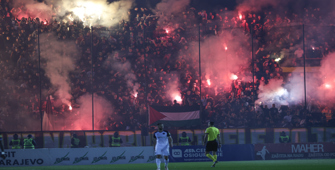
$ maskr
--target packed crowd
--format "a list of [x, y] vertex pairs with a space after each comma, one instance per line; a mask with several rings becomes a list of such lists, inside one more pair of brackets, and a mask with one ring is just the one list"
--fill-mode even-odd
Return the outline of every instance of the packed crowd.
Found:
[[[147, 122], [147, 104], [154, 105], [174, 106], [181, 105], [202, 105], [204, 121], [209, 120], [215, 120], [219, 128], [244, 127], [297, 127], [334, 125], [332, 114], [334, 109], [315, 104], [308, 110], [304, 109], [303, 104], [289, 107], [254, 106], [254, 102], [257, 97], [257, 90], [260, 82], [267, 82], [271, 79], [282, 78], [289, 80], [290, 75], [284, 74], [280, 65], [291, 66], [301, 66], [302, 57], [302, 42], [303, 36], [301, 23], [312, 24], [319, 20], [319, 9], [305, 9], [304, 16], [294, 14], [282, 16], [268, 11], [253, 14], [229, 15], [226, 8], [219, 11], [201, 11], [191, 8], [181, 13], [182, 17], [178, 17], [178, 24], [170, 25], [168, 30], [161, 26], [177, 19], [173, 16], [163, 21], [152, 15], [150, 11], [144, 8], [135, 8], [128, 12], [130, 21], [120, 21], [118, 25], [108, 28], [98, 27], [94, 28], [92, 41], [91, 29], [79, 21], [68, 23], [54, 21], [46, 23], [35, 18], [16, 18], [12, 15], [10, 1], [1, 1], [0, 12], [0, 51], [1, 92], [0, 101], [0, 129], [9, 130], [39, 130], [40, 126], [39, 100], [40, 80], [42, 89], [42, 109], [46, 110], [47, 96], [54, 95], [50, 81], [45, 75], [43, 69], [39, 75], [37, 35], [39, 27], [41, 34], [52, 34], [57, 36], [60, 41], [73, 40], [81, 53], [80, 59], [76, 63], [76, 70], [70, 73], [72, 102], [74, 109], [77, 105], [76, 99], [88, 92], [102, 96], [112, 103], [114, 109], [107, 119], [100, 123], [100, 129], [119, 130], [131, 130], [138, 129]], [[206, 86], [206, 72], [202, 71], [202, 97], [200, 97], [198, 64], [189, 51], [195, 50], [199, 47], [189, 42], [197, 40], [198, 23], [200, 23], [201, 40], [213, 36], [219, 36], [221, 28], [243, 28], [246, 34], [253, 36], [255, 45], [255, 84], [251, 81], [241, 81], [248, 71], [252, 70], [252, 65], [238, 73], [238, 79], [233, 81], [229, 90], [218, 87], [215, 91]], [[327, 36], [334, 32], [333, 27], [326, 27], [320, 36], [321, 28], [309, 25], [306, 29], [307, 58], [312, 58], [311, 62], [306, 63], [311, 66], [318, 65], [318, 60], [335, 48], [335, 39]], [[114, 62], [122, 64], [129, 62], [131, 66], [129, 72], [135, 75], [138, 88], [135, 92], [127, 83], [122, 72], [109, 68], [107, 62]], [[171, 79], [181, 84], [178, 88], [181, 95], [182, 102], [178, 104], [166, 95], [170, 85]], [[59, 107], [52, 107], [52, 113], [58, 117], [65, 117], [69, 113], [68, 106], [63, 105]], [[91, 74], [93, 74], [93, 89], [91, 85]], [[283, 59], [279, 62], [274, 60], [278, 58]], [[70, 125], [63, 129], [71, 129]], [[317, 23], [324, 26], [326, 23]], [[94, 71], [90, 70], [93, 64]], [[93, 61], [91, 56], [93, 52]]]

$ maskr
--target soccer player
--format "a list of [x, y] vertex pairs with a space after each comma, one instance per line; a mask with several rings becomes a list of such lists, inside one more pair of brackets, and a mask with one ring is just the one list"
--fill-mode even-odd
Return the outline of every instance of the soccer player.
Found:
[[[212, 160], [213, 162], [212, 167], [216, 167], [214, 166], [218, 163], [217, 158], [217, 151], [219, 146], [221, 149], [220, 134], [219, 130], [215, 127], [214, 126], [214, 122], [209, 122], [208, 125], [209, 127], [206, 129], [204, 137], [204, 143], [203, 143], [206, 147], [206, 153], [205, 151], [206, 156]], [[213, 155], [210, 154], [211, 151]]]
[[168, 169], [169, 158], [168, 160], [169, 152], [169, 147], [173, 147], [173, 140], [170, 133], [168, 131], [164, 130], [164, 124], [159, 123], [158, 126], [158, 131], [155, 132], [153, 136], [154, 140], [154, 146], [156, 158], [157, 170], [160, 170], [160, 165], [162, 156], [164, 156], [165, 170], [169, 170]]
[[0, 132], [0, 145], [1, 151], [1, 155], [0, 155], [2, 159], [5, 159], [6, 157], [6, 153], [5, 155], [4, 149], [2, 143], [2, 135]]

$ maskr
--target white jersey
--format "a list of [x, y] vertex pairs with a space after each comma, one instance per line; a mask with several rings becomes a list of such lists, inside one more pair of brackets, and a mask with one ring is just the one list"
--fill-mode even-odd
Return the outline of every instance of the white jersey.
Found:
[[162, 146], [166, 145], [169, 145], [169, 141], [168, 138], [172, 135], [167, 131], [163, 130], [162, 132], [156, 131], [153, 136], [156, 140], [156, 145], [162, 145], [160, 146], [164, 145]]

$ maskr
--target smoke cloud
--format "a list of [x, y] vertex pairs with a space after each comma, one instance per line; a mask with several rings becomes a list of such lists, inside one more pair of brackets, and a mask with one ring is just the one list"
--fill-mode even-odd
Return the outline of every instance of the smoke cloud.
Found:
[[323, 83], [319, 86], [319, 94], [318, 94], [320, 98], [324, 98], [324, 100], [330, 102], [328, 103], [333, 103], [333, 102], [335, 98], [335, 93], [334, 89], [335, 85], [335, 74], [334, 76], [335, 68], [334, 69], [335, 61], [335, 53], [331, 53], [328, 55], [322, 60], [320, 70], [320, 76], [319, 76], [322, 81], [318, 81]]
[[[281, 80], [271, 79], [268, 84], [265, 85], [261, 82], [258, 93], [259, 94], [259, 98], [256, 102], [257, 105], [261, 102], [268, 105], [273, 103], [280, 104], [296, 104], [303, 103], [305, 99], [304, 84], [304, 74], [299, 70], [294, 70], [299, 73], [291, 73], [286, 84]], [[322, 60], [320, 70], [317, 72], [306, 72], [306, 98], [308, 103], [321, 103], [325, 105], [331, 105], [334, 103], [335, 95], [334, 86], [335, 88], [335, 77], [333, 74], [335, 71], [334, 67], [335, 61], [335, 53], [331, 53]]]
[[289, 94], [287, 90], [283, 86], [284, 83], [282, 79], [272, 79], [268, 82], [268, 84], [263, 83], [265, 82], [261, 82], [259, 87], [258, 94], [258, 100], [254, 102], [257, 104], [260, 104], [269, 105], [276, 104], [277, 106], [284, 105], [288, 105], [289, 103]]
[[[333, 66], [334, 66], [335, 62], [335, 53], [331, 53], [325, 57], [321, 62], [320, 68], [318, 72], [306, 72], [306, 97], [308, 103], [321, 103], [327, 105], [331, 105], [334, 103], [335, 95], [334, 86], [335, 88], [335, 77], [333, 74], [335, 70]], [[295, 104], [303, 102], [305, 97], [304, 90], [304, 77], [303, 72], [299, 73], [296, 73], [289, 77], [289, 81], [285, 84], [285, 88], [288, 89], [290, 98], [289, 100], [290, 104]]]
[[288, 78], [288, 82], [286, 83], [284, 87], [289, 90], [290, 95], [290, 99], [289, 103], [291, 104], [295, 104], [302, 103], [304, 100], [304, 77], [303, 73], [292, 73], [290, 77]]
[[[251, 56], [248, 42], [250, 38], [244, 34], [242, 30], [237, 29], [230, 31], [223, 31], [217, 36], [213, 36], [209, 37], [203, 42], [201, 42], [201, 60], [202, 68], [205, 72], [211, 74], [206, 76], [213, 78], [216, 77], [216, 82], [211, 81], [212, 84], [223, 87], [229, 87], [234, 79], [232, 76], [244, 70], [249, 66], [250, 56]], [[196, 47], [192, 54], [194, 57], [198, 56], [198, 50]], [[197, 47], [199, 42], [192, 42], [193, 46]], [[244, 80], [251, 80], [252, 78], [245, 77]]]
[[[169, 22], [171, 21], [169, 20], [174, 20], [178, 18], [177, 17], [173, 19], [171, 17], [171, 15], [179, 14], [180, 13], [186, 10], [184, 9], [190, 4], [190, 0], [163, 0], [155, 6], [157, 7], [151, 11], [153, 11], [155, 15], [159, 17], [160, 24], [162, 24], [164, 21]], [[175, 22], [177, 21], [173, 21], [171, 22]]]
[[37, 2], [36, 0], [13, 0], [13, 4], [12, 2], [13, 7], [12, 14], [18, 18], [21, 19], [22, 17], [27, 18], [29, 17], [34, 18], [39, 18], [42, 20], [49, 20], [51, 19], [53, 15], [53, 11], [52, 8], [44, 3]]
[[247, 12], [257, 12], [261, 10], [261, 9], [265, 7], [272, 6], [274, 7], [279, 5], [285, 3], [285, 1], [269, 0], [239, 0], [238, 3], [239, 4], [236, 8], [236, 10], [242, 13]]
[[61, 102], [69, 106], [71, 104], [70, 100], [72, 97], [70, 93], [71, 88], [70, 86], [69, 73], [75, 69], [75, 62], [78, 51], [75, 42], [71, 41], [59, 41], [56, 36], [49, 34], [42, 34], [40, 37], [40, 47], [41, 53], [40, 53], [42, 61], [46, 63], [42, 65], [42, 66], [45, 71], [45, 75], [49, 78], [51, 83], [54, 86], [52, 87], [57, 89], [55, 94]]
[[128, 12], [131, 8], [133, 6], [134, 0], [129, 0], [115, 1], [111, 3], [107, 2], [107, 0], [75, 0], [71, 1], [65, 0], [60, 1], [56, 1], [55, 5], [59, 7], [57, 11], [57, 16], [62, 17], [69, 13], [71, 13], [73, 17], [77, 17], [81, 20], [86, 21], [87, 25], [99, 25], [107, 27], [113, 26], [119, 22], [119, 21], [124, 20], [128, 21], [129, 19]]
[[[281, 79], [270, 79], [268, 84], [261, 83], [259, 87], [258, 96], [259, 99], [256, 102], [257, 106], [262, 103], [268, 105], [276, 104], [276, 106], [280, 107], [280, 105], [292, 105], [304, 103], [305, 98], [304, 83], [304, 76], [303, 72], [290, 73], [287, 82], [285, 82]], [[325, 104], [329, 103], [329, 101], [325, 100], [324, 93], [325, 88], [322, 86], [322, 82], [319, 76], [320, 73], [310, 73], [306, 72], [306, 89], [307, 99], [306, 97], [308, 103], [314, 103], [317, 101], [323, 102]], [[294, 71], [300, 71], [299, 69]]]
[[179, 85], [180, 85], [179, 81], [178, 74], [169, 74], [165, 76], [165, 79], [169, 80], [167, 81], [166, 98], [172, 101], [176, 100], [177, 102], [177, 103], [181, 104], [182, 102], [181, 93], [179, 89]]
[[161, 15], [168, 16], [172, 14], [180, 13], [180, 12], [184, 11], [185, 8], [190, 4], [190, 0], [162, 0], [161, 2], [156, 5], [156, 9], [154, 11], [155, 14], [160, 16]]
[[14, 0], [13, 5], [15, 13], [13, 14], [17, 17], [30, 17], [34, 18], [37, 17], [43, 20], [48, 20], [48, 21], [54, 17], [58, 19], [62, 19], [64, 21], [80, 20], [84, 22], [85, 25], [90, 26], [100, 25], [102, 26], [109, 27], [113, 26], [122, 20], [129, 20], [128, 12], [134, 4], [134, 0], [129, 0], [115, 1], [110, 3], [106, 0], [59, 0], [55, 1], [51, 0], [46, 0], [42, 3], [37, 2], [33, 0]]
[[131, 94], [136, 97], [140, 86], [140, 84], [136, 82], [137, 80], [136, 76], [134, 72], [131, 67], [131, 63], [129, 61], [121, 59], [118, 52], [114, 52], [113, 54], [109, 55], [105, 63], [105, 64], [114, 70], [120, 73], [121, 76], [123, 76], [125, 81], [126, 81], [127, 87], [132, 89], [132, 90]]
[[[75, 66], [74, 65], [77, 58], [78, 51], [76, 45], [73, 41], [60, 41], [54, 36], [50, 34], [43, 34], [40, 36], [41, 52], [41, 58], [44, 63], [43, 68], [47, 77], [49, 78], [51, 83], [56, 90], [56, 99], [59, 99], [54, 104], [60, 103], [60, 102], [70, 106], [71, 104], [70, 100], [72, 97], [70, 93], [71, 88], [70, 85], [69, 73], [75, 70]], [[92, 94], [86, 93], [78, 98], [75, 103], [79, 105], [79, 108], [75, 108], [71, 111], [71, 114], [65, 115], [64, 114], [64, 118], [49, 117], [51, 122], [64, 122], [64, 124], [57, 124], [52, 128], [55, 130], [92, 130]], [[113, 112], [113, 106], [108, 100], [103, 97], [94, 94], [94, 130], [100, 130], [107, 122], [107, 116]], [[125, 64], [128, 65], [123, 71], [124, 72], [129, 69], [130, 64]]]
[[138, 90], [140, 86], [140, 84], [134, 81], [137, 81], [136, 75], [132, 72], [131, 73], [127, 73], [124, 77], [124, 78], [126, 81], [128, 87], [131, 88], [132, 88], [132, 90], [131, 94], [136, 97], [138, 93]]
[[[80, 106], [81, 107], [77, 110], [77, 115], [73, 115], [76, 117], [73, 122], [68, 123], [71, 124], [71, 129], [76, 130], [91, 130], [92, 128], [92, 94], [85, 94], [78, 99], [77, 102]], [[113, 107], [111, 103], [106, 99], [103, 97], [99, 96], [95, 94], [94, 97], [94, 129], [97, 130], [103, 130], [102, 128], [107, 122], [107, 117], [113, 113]]]

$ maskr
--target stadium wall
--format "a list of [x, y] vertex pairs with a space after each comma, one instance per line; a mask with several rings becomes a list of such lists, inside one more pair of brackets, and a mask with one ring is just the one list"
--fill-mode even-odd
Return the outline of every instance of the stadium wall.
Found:
[[[0, 160], [0, 166], [12, 167], [17, 166], [44, 166], [67, 165], [86, 165], [109, 164], [118, 164], [141, 163], [154, 163], [155, 161], [154, 151], [153, 147], [115, 147], [111, 148], [60, 148], [30, 149], [6, 150], [7, 159], [3, 160]], [[189, 162], [210, 161], [205, 155], [205, 146], [176, 146], [170, 149], [170, 162]], [[246, 144], [244, 145], [223, 145], [218, 151], [218, 161], [231, 161], [254, 160], [254, 146], [250, 144]]]
[[32, 149], [23, 150], [25, 149], [18, 150], [6, 150], [7, 158], [4, 160], [0, 159], [0, 167], [5, 166], [5, 167], [24, 166], [40, 166], [63, 165], [86, 165], [109, 164], [118, 164], [141, 163], [153, 163], [155, 159], [154, 155], [154, 151], [153, 147], [120, 147], [118, 148], [59, 148], [37, 149], [32, 150]]
[[[26, 149], [6, 150], [6, 159], [0, 159], [0, 167], [31, 166], [46, 166], [69, 165], [88, 165], [111, 164], [147, 163], [154, 163], [155, 161], [154, 150], [152, 146], [148, 147], [132, 147], [92, 148], [55, 148], [33, 149]], [[253, 144], [223, 145], [217, 152], [219, 161], [236, 161], [259, 160], [293, 159], [306, 159], [335, 158], [335, 143], [331, 142], [326, 143], [302, 143], [280, 144]], [[170, 149], [170, 162], [197, 162], [210, 161], [205, 155], [205, 147], [198, 145], [196, 146], [176, 146]]]
[[[335, 142], [335, 127], [313, 127], [311, 128], [265, 128], [251, 129], [247, 128], [225, 129], [220, 129], [221, 135], [221, 140], [223, 144], [251, 144], [274, 143], [279, 143], [279, 137], [281, 132], [283, 131], [290, 136], [292, 143], [330, 142]], [[36, 148], [69, 148], [71, 145], [71, 134], [76, 133], [80, 140], [80, 146], [82, 147], [89, 146], [90, 148], [95, 147], [108, 147], [110, 138], [114, 133], [116, 131], [94, 131], [96, 132], [88, 131], [61, 131], [63, 132], [56, 131], [50, 132], [44, 131], [46, 132], [13, 132], [3, 133], [4, 145], [6, 149], [10, 148], [9, 143], [12, 139], [14, 134], [17, 133], [21, 139], [26, 138], [28, 134], [32, 134], [37, 143]], [[152, 146], [152, 135], [155, 131], [152, 131], [147, 134], [142, 134], [140, 130], [136, 131], [119, 131], [119, 134], [123, 141], [122, 146], [126, 147], [129, 146]], [[202, 145], [203, 136], [205, 130], [198, 129], [194, 130], [181, 129], [179, 130], [169, 130], [171, 133], [175, 143], [175, 145], [179, 145], [178, 139], [184, 131], [192, 139], [191, 145]]]

